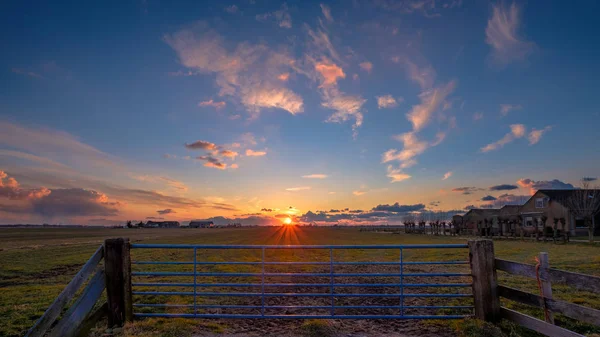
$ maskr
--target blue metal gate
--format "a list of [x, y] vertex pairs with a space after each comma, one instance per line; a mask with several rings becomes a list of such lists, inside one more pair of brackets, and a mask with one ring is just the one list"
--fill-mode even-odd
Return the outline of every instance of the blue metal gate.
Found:
[[[141, 260], [132, 259], [133, 290], [135, 317], [237, 318], [246, 319], [258, 318], [389, 319], [457, 319], [472, 314], [471, 270], [456, 270], [459, 265], [469, 265], [465, 249], [465, 260], [431, 261], [408, 260], [405, 252], [429, 249], [455, 250], [468, 248], [467, 244], [407, 245], [208, 245], [131, 244], [132, 256], [141, 255]], [[367, 261], [357, 261], [356, 255], [374, 250], [384, 250], [387, 261], [374, 261], [371, 255]], [[232, 251], [246, 260], [228, 261], [207, 261], [225, 255], [231, 255]], [[287, 272], [268, 270], [274, 268], [279, 269], [288, 267], [301, 268], [301, 271]], [[351, 255], [352, 262], [335, 257], [340, 251]], [[424, 301], [429, 299], [441, 301], [445, 303], [405, 303], [411, 301]], [[158, 254], [170, 258], [159, 261], [149, 259]], [[301, 302], [306, 297], [311, 303], [293, 303], [294, 299]], [[190, 260], [180, 261], [187, 253], [192, 255]], [[345, 303], [351, 299], [358, 299], [361, 303]], [[430, 272], [434, 267], [443, 268], [443, 271]], [[225, 303], [208, 300], [213, 298], [223, 299]], [[364, 303], [378, 299], [385, 303]], [[242, 272], [231, 268], [250, 268]], [[282, 279], [293, 279], [289, 282], [276, 281]], [[357, 293], [362, 289], [368, 289], [366, 293]], [[414, 271], [414, 267], [427, 269]], [[352, 268], [349, 272], [339, 269]], [[267, 258], [269, 254], [274, 255], [272, 259]]]

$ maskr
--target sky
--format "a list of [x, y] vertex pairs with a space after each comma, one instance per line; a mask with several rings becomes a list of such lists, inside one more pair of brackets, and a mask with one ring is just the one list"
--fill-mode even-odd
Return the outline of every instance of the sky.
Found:
[[289, 217], [296, 223], [396, 224], [407, 214], [425, 212], [439, 218], [475, 207], [493, 207], [524, 202], [538, 188], [575, 188], [582, 177], [595, 178], [599, 176], [598, 128], [600, 113], [595, 90], [600, 69], [600, 36], [595, 17], [600, 3], [588, 1], [569, 6], [560, 1], [383, 0], [322, 2], [249, 0], [172, 2], [144, 0], [136, 1], [30, 3], [22, 1], [3, 2], [0, 14], [2, 52], [0, 56], [0, 223], [118, 224], [124, 221], [213, 219], [218, 223], [277, 224]]

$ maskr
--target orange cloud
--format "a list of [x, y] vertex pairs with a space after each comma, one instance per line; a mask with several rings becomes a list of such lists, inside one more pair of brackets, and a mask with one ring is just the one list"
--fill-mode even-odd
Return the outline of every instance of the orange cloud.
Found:
[[199, 107], [213, 107], [218, 110], [223, 108], [226, 106], [226, 102], [222, 101], [220, 102], [216, 102], [212, 100], [214, 99], [209, 99], [211, 100], [201, 102], [199, 103], [198, 104]]
[[290, 73], [283, 73], [279, 75], [278, 76], [277, 78], [281, 81], [285, 82], [288, 81], [289, 77], [290, 77]]
[[338, 79], [341, 78], [343, 79], [346, 76], [342, 68], [333, 63], [327, 62], [320, 62], [315, 65], [315, 70], [319, 72], [322, 77], [322, 87], [328, 86], [336, 84]]
[[370, 73], [371, 72], [373, 68], [373, 64], [372, 63], [367, 61], [368, 62], [363, 62], [359, 64], [360, 68], [368, 73]]
[[238, 155], [238, 152], [229, 150], [222, 150], [218, 153], [221, 155], [225, 157], [234, 158]]
[[248, 156], [264, 156], [268, 153], [265, 151], [255, 151], [251, 149], [247, 149], [245, 153], [247, 157]]

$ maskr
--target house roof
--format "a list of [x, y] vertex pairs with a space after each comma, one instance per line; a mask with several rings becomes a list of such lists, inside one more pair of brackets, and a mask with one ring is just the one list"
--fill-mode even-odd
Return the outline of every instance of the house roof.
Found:
[[503, 215], [518, 215], [520, 208], [523, 205], [505, 205], [500, 209], [500, 213]]
[[497, 215], [500, 210], [501, 209], [495, 209], [491, 208], [493, 209], [471, 209], [463, 216], [466, 217], [469, 215], [473, 215], [488, 216], [492, 216]]
[[536, 192], [536, 194], [538, 193], [542, 193], [548, 196], [550, 199], [555, 200], [559, 200], [567, 198], [572, 196], [576, 189], [541, 189]]

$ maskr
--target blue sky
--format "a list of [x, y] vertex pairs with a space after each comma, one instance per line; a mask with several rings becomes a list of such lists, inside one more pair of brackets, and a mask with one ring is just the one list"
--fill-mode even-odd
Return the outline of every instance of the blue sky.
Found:
[[[308, 211], [349, 208], [368, 211], [379, 205], [424, 205], [419, 210], [459, 210], [469, 205], [491, 205], [480, 198], [492, 194], [495, 206], [520, 200], [535, 188], [574, 186], [582, 176], [598, 176], [597, 130], [600, 114], [593, 89], [599, 72], [600, 49], [594, 15], [600, 5], [591, 1], [568, 7], [561, 2], [398, 0], [339, 2], [298, 2], [252, 1], [167, 3], [149, 0], [136, 2], [27, 4], [22, 2], [3, 3], [0, 66], [0, 125], [5, 136], [0, 138], [0, 170], [3, 174], [0, 197], [1, 221], [108, 222], [165, 215], [180, 220], [218, 216], [243, 219], [250, 215], [267, 224], [275, 214], [260, 209], [274, 209], [299, 221], [337, 219], [324, 215], [315, 219], [305, 216]], [[61, 209], [66, 200], [86, 199], [79, 210]], [[490, 185], [513, 184], [513, 191], [489, 191]], [[388, 217], [365, 218], [372, 222], [398, 220], [397, 211]], [[476, 187], [471, 193], [463, 195], [459, 187]]]

